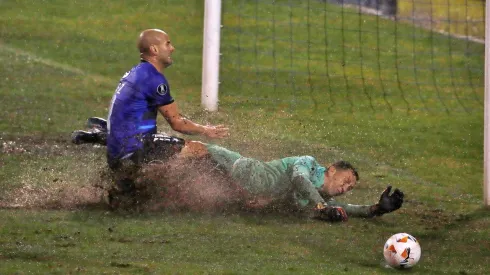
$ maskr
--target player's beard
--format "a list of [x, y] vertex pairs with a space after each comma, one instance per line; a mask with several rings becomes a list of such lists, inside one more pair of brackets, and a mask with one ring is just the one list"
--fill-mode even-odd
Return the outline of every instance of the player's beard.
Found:
[[173, 64], [173, 59], [172, 61], [171, 57], [167, 57], [167, 60], [162, 62], [164, 66], [164, 68], [168, 68], [169, 67]]

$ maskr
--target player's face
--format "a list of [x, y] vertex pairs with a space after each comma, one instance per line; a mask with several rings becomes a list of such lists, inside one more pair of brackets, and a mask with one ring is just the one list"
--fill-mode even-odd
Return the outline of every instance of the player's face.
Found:
[[165, 68], [171, 65], [173, 62], [171, 55], [175, 49], [173, 45], [172, 45], [169, 37], [167, 34], [163, 34], [159, 44], [158, 47], [158, 60], [164, 67]]
[[345, 170], [335, 169], [334, 167], [330, 167], [325, 174], [325, 179], [323, 189], [322, 191], [326, 192], [331, 196], [337, 196], [349, 191], [353, 189], [356, 184], [356, 178], [352, 171], [353, 170]]

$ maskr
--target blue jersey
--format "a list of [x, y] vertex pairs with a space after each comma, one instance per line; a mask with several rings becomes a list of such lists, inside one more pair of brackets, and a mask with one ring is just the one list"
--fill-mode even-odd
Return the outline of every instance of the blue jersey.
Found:
[[175, 102], [170, 93], [170, 87], [165, 77], [150, 63], [144, 61], [134, 67], [122, 77], [112, 99], [109, 111], [108, 124], [107, 151], [110, 158], [121, 159], [142, 148], [143, 144], [142, 140], [145, 136], [149, 136], [157, 132], [156, 120], [158, 111], [158, 107]]

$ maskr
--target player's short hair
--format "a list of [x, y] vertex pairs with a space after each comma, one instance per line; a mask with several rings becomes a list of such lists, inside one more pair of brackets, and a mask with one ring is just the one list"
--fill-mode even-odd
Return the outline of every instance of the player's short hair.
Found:
[[342, 170], [351, 170], [355, 177], [356, 177], [356, 181], [359, 181], [359, 176], [358, 172], [354, 166], [349, 162], [341, 160], [342, 161], [338, 161], [331, 165], [337, 169]]

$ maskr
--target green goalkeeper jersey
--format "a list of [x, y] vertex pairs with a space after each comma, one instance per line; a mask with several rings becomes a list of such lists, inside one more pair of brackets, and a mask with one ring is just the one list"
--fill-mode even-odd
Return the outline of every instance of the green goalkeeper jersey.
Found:
[[205, 144], [213, 160], [223, 167], [236, 182], [252, 196], [263, 197], [269, 197], [276, 201], [282, 201], [291, 200], [290, 203], [302, 207], [311, 207], [319, 203], [325, 203], [332, 206], [342, 206], [350, 215], [363, 216], [369, 216], [369, 206], [354, 205], [337, 202], [331, 197], [323, 198], [318, 191], [324, 183], [325, 172], [326, 168], [322, 166], [311, 156], [306, 156], [288, 157], [276, 160], [265, 162], [250, 158], [243, 157], [238, 153], [216, 145], [210, 144]]

